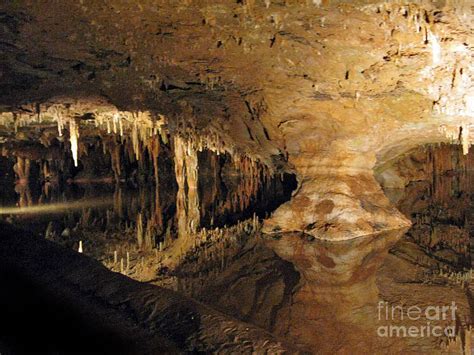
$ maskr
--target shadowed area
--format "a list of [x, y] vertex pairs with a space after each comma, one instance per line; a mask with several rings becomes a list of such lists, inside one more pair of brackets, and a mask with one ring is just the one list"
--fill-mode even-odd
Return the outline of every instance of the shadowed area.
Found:
[[[2, 351], [15, 353], [23, 351], [69, 352], [142, 353], [154, 353], [182, 351], [218, 351], [223, 352], [281, 351], [288, 349], [268, 333], [245, 323], [241, 323], [212, 310], [205, 306], [168, 290], [134, 281], [120, 274], [112, 273], [93, 260], [44, 240], [38, 239], [2, 223], [0, 235], [0, 271], [5, 291], [1, 293], [2, 319], [1, 343]], [[36, 343], [31, 339], [39, 339]]]

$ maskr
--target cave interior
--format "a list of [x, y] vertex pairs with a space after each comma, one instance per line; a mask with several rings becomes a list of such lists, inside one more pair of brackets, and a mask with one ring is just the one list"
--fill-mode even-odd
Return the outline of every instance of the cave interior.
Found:
[[434, 354], [471, 354], [474, 349], [474, 148], [474, 3], [470, 0], [211, 0], [14, 0], [0, 2], [0, 283], [0, 354], [47, 353], [155, 354], [168, 353], [203, 353]]

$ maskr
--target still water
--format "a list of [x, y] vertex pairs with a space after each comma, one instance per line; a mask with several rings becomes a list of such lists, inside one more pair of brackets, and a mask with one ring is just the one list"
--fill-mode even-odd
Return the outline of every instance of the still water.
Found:
[[438, 353], [444, 351], [458, 353], [469, 352], [473, 309], [472, 183], [474, 174], [469, 170], [439, 169], [422, 178], [411, 182], [403, 189], [386, 189], [387, 196], [415, 223], [410, 229], [389, 232], [345, 242], [324, 242], [299, 234], [270, 237], [259, 235], [254, 219], [263, 218], [289, 196], [283, 181], [268, 181], [247, 205], [242, 205], [236, 197], [242, 190], [240, 180], [231, 174], [217, 184], [204, 169], [199, 190], [202, 227], [213, 232], [203, 237], [204, 241], [180, 257], [174, 268], [163, 267], [163, 253], [171, 249], [176, 240], [176, 185], [163, 178], [158, 184], [114, 183], [110, 181], [16, 182], [11, 166], [4, 161], [2, 179], [3, 192], [0, 197], [0, 218], [49, 239], [97, 259], [113, 270], [140, 280], [175, 289], [232, 316], [259, 326], [311, 352], [348, 354], [363, 349], [377, 353]]

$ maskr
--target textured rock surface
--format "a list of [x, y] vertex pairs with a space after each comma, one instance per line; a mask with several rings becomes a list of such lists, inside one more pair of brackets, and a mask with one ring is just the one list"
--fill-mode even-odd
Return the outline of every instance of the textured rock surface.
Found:
[[0, 103], [5, 111], [17, 110], [20, 104], [47, 101], [51, 96], [61, 95], [73, 98], [100, 95], [120, 108], [130, 110], [146, 109], [168, 116], [172, 129], [191, 123], [198, 131], [214, 127], [228, 143], [270, 165], [297, 172], [300, 187], [292, 201], [281, 207], [266, 224], [265, 231], [304, 231], [320, 238], [344, 239], [408, 225], [408, 221], [391, 206], [374, 180], [372, 170], [377, 161], [382, 163], [421, 143], [457, 138], [460, 126], [464, 126], [462, 140], [467, 148], [469, 127], [472, 121], [474, 100], [472, 84], [473, 16], [469, 1], [418, 2], [414, 3], [363, 1], [261, 1], [247, 0], [234, 2], [189, 0], [181, 2], [141, 0], [135, 3], [111, 1], [37, 1], [19, 0], [0, 4], [2, 66]]

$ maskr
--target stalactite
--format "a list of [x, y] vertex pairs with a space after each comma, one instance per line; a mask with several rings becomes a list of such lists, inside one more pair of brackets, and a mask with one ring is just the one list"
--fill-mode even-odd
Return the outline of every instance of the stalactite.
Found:
[[188, 194], [187, 199], [188, 229], [190, 234], [195, 234], [199, 228], [200, 220], [199, 206], [198, 185], [198, 161], [197, 152], [193, 145], [191, 141], [187, 141], [187, 147], [185, 156], [186, 178], [188, 190], [187, 192]]
[[134, 122], [131, 135], [133, 147], [134, 154], [135, 152], [135, 157], [137, 161], [140, 160], [140, 145], [138, 129], [138, 123]]
[[428, 31], [427, 38], [431, 46], [432, 56], [432, 64], [435, 66], [440, 65], [442, 60], [441, 56], [442, 56], [441, 46], [439, 42], [438, 37], [430, 31]]
[[192, 143], [188, 140], [186, 140], [180, 136], [176, 136], [174, 140], [175, 174], [178, 185], [177, 204], [178, 236], [184, 236], [196, 233], [200, 222], [199, 204], [198, 189], [198, 176], [197, 172], [198, 168], [198, 162], [197, 153]]
[[159, 184], [160, 181], [159, 176], [159, 162], [160, 144], [160, 140], [159, 136], [155, 136], [149, 140], [149, 150], [153, 165], [155, 189], [155, 198], [153, 218], [153, 224], [161, 230], [163, 226], [162, 213], [160, 201], [160, 197]]
[[452, 126], [442, 125], [439, 127], [439, 131], [445, 135], [448, 139], [450, 143], [455, 143], [459, 142], [461, 144], [464, 155], [467, 155], [470, 147], [472, 143], [472, 139], [470, 135], [470, 124], [463, 122], [460, 127], [456, 126]]
[[71, 118], [69, 121], [69, 127], [70, 141], [72, 156], [73, 156], [74, 166], [77, 167], [78, 165], [78, 148], [79, 130], [79, 126], [75, 119]]
[[64, 123], [63, 116], [61, 111], [61, 107], [58, 105], [52, 105], [49, 110], [50, 110], [53, 116], [57, 123], [58, 134], [61, 138], [64, 127]]
[[469, 135], [470, 131], [469, 127], [471, 127], [467, 124], [463, 123], [463, 124], [461, 127], [461, 142], [464, 156], [465, 155], [467, 155], [469, 151], [470, 144]]

